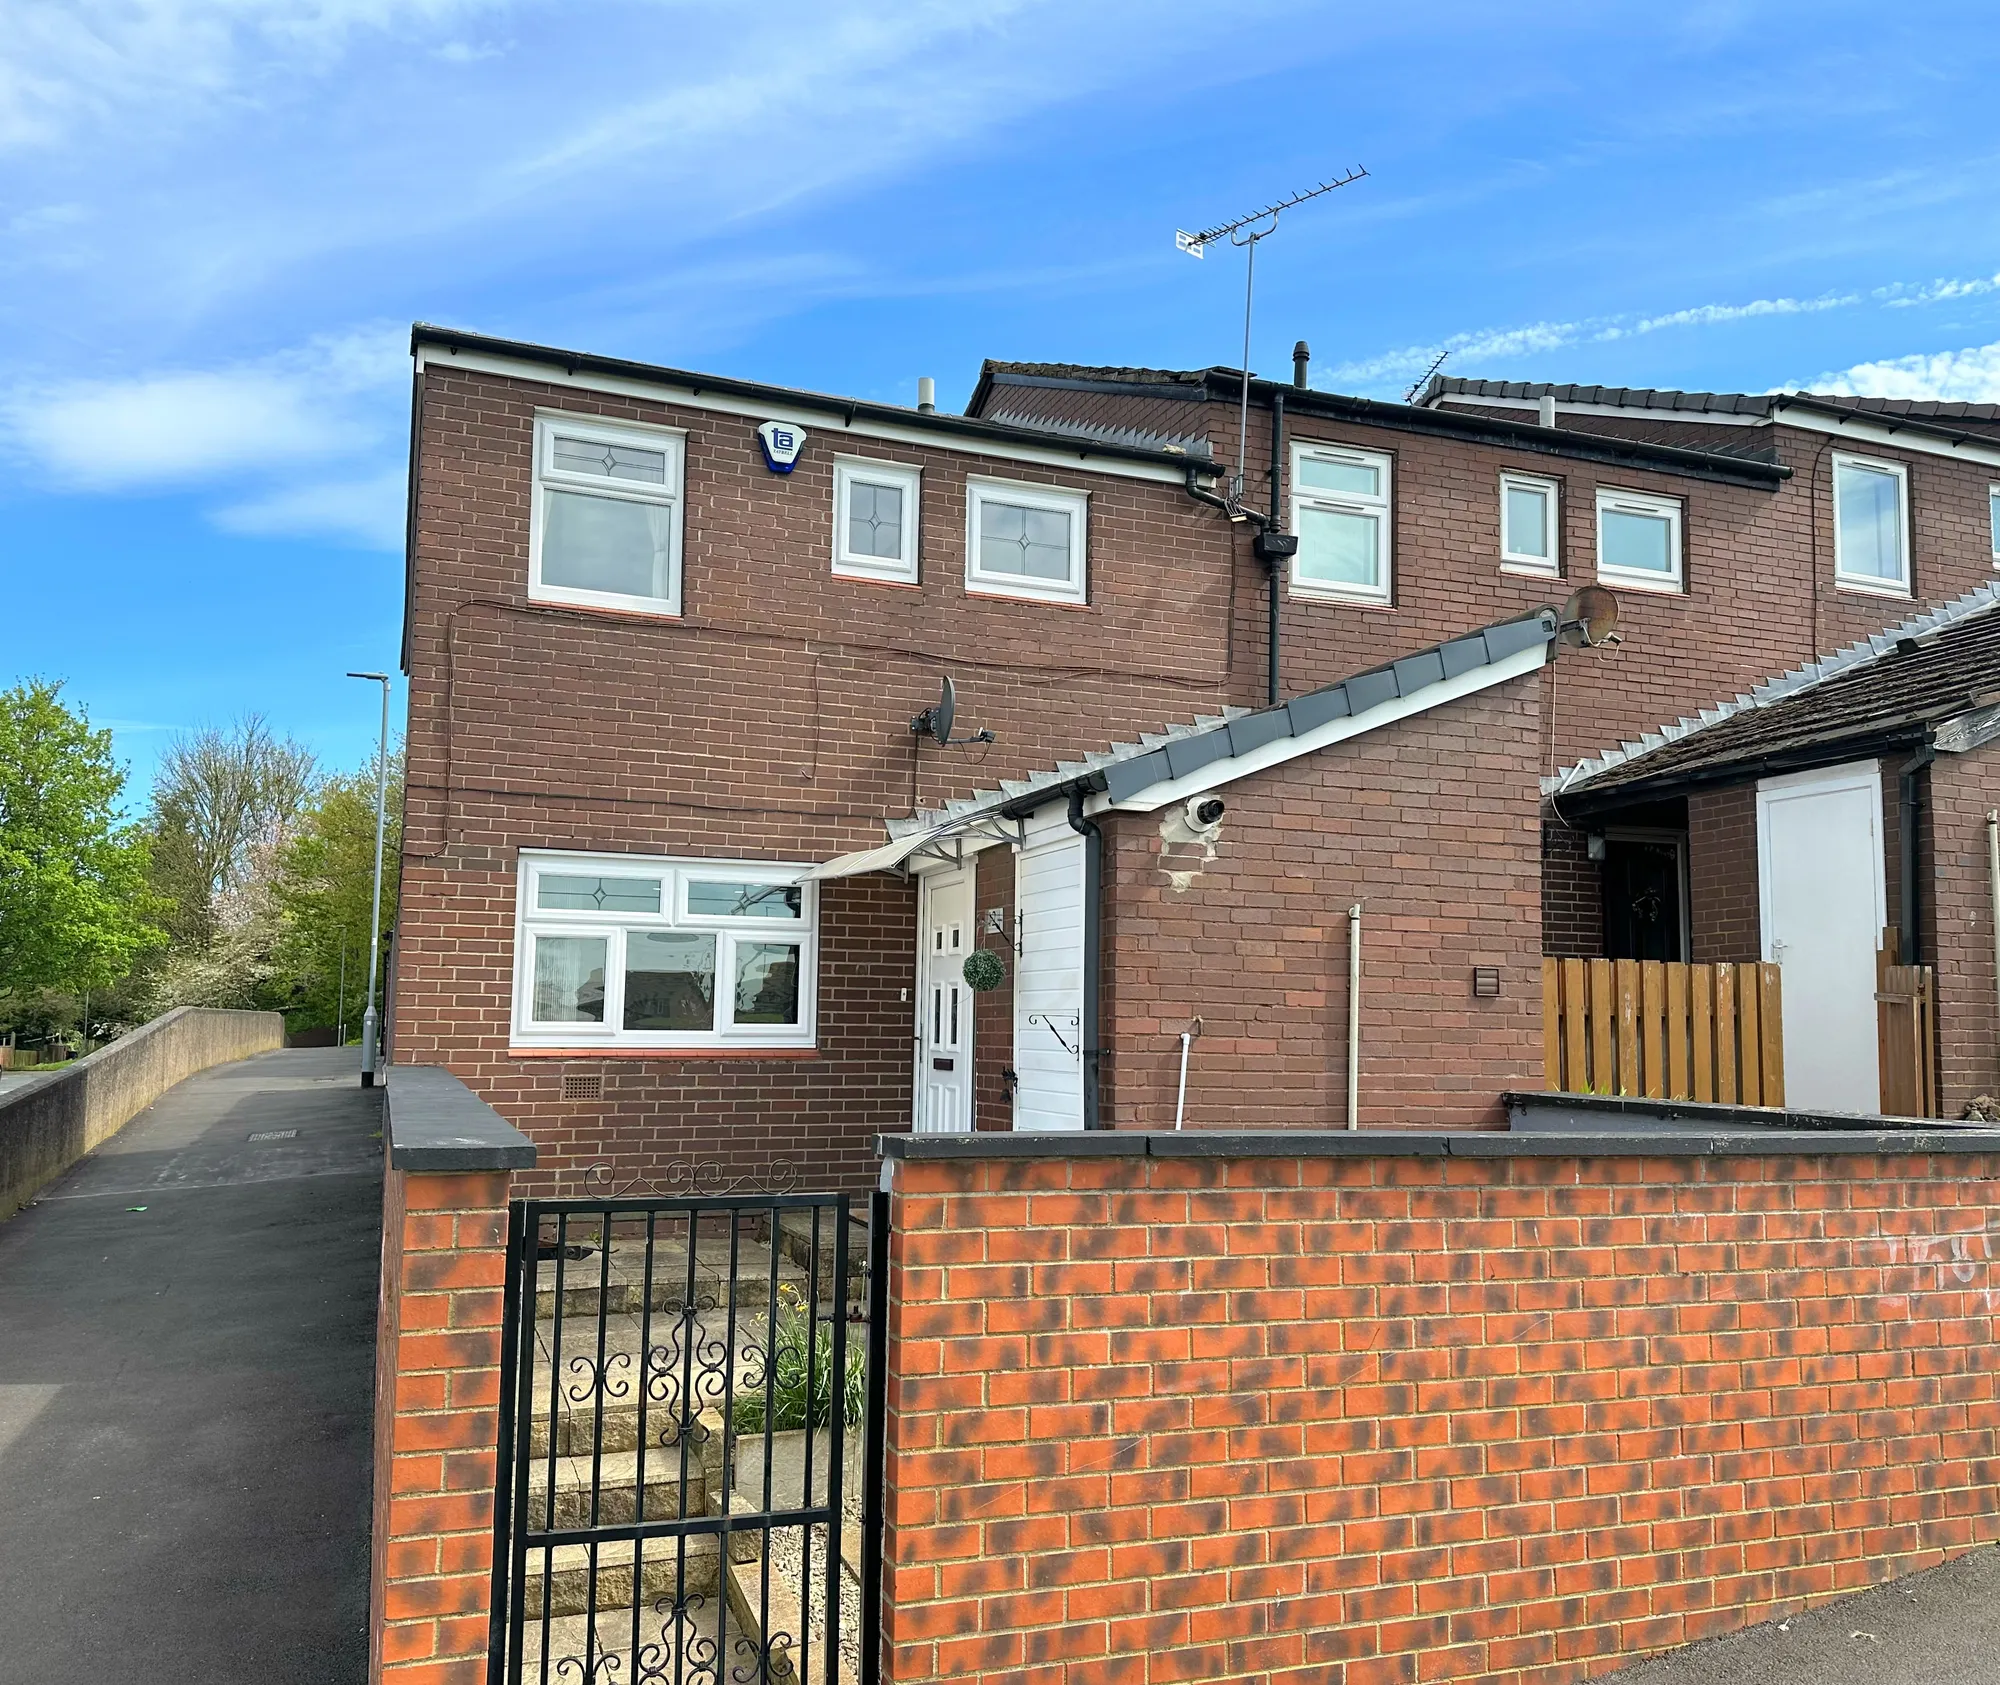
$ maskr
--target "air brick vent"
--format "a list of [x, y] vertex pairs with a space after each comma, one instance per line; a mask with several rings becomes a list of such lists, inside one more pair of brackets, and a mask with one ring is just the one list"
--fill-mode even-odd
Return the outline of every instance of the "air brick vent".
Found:
[[600, 1100], [603, 1095], [603, 1078], [601, 1074], [565, 1074], [562, 1079], [562, 1098], [567, 1101], [574, 1100]]

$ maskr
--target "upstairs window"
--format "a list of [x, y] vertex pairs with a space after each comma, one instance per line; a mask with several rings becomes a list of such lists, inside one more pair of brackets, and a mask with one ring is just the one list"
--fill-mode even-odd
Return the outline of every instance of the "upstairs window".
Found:
[[1507, 473], [1501, 475], [1501, 558], [1503, 571], [1551, 575], [1559, 571], [1558, 527], [1559, 491], [1555, 481], [1531, 476]]
[[541, 417], [535, 425], [535, 500], [531, 521], [531, 599], [673, 615], [680, 613], [683, 437], [675, 432], [614, 427], [560, 417]]
[[834, 574], [844, 577], [913, 584], [918, 581], [918, 524], [921, 478], [919, 469], [905, 465], [843, 458], [834, 464], [835, 504]]
[[1679, 500], [1646, 493], [1599, 489], [1596, 496], [1598, 531], [1598, 578], [1608, 583], [1664, 592], [1679, 592], [1683, 589], [1682, 532], [1682, 507]]
[[1856, 590], [1900, 596], [1911, 593], [1907, 535], [1907, 482], [1905, 469], [1900, 464], [1835, 454], [1833, 462], [1836, 585]]
[[1296, 595], [1386, 604], [1391, 598], [1391, 461], [1386, 455], [1337, 446], [1297, 443], [1292, 448], [1292, 529], [1300, 541], [1292, 563], [1291, 590]]
[[1085, 494], [1054, 487], [969, 479], [966, 587], [970, 592], [1046, 601], [1081, 603], [1086, 600], [1085, 550], [1088, 501]]
[[814, 1035], [816, 909], [813, 888], [791, 882], [795, 869], [713, 861], [523, 854], [517, 939], [513, 1043], [525, 1047], [679, 1049], [812, 1046]]

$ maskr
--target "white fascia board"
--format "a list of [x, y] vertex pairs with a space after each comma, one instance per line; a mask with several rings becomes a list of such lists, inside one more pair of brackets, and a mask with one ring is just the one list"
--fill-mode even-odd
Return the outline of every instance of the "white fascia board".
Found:
[[1539, 670], [1548, 660], [1549, 645], [1538, 643], [1508, 657], [1380, 705], [1363, 713], [1332, 720], [1304, 735], [1275, 740], [1243, 755], [1214, 761], [1181, 778], [1162, 782], [1116, 805], [1100, 794], [1086, 803], [1087, 812], [1153, 812], [1275, 766]]
[[[452, 352], [426, 345], [418, 348], [415, 367], [469, 370], [553, 386], [668, 403], [709, 412], [790, 423], [808, 433], [839, 438], [880, 440], [1091, 474], [1181, 486], [1187, 470], [1175, 464], [1152, 464], [1094, 455], [1085, 443], [1066, 449], [1011, 444], [888, 422], [845, 421], [834, 412], [709, 392], [666, 381], [646, 381], [607, 374], [575, 374], [538, 362], [467, 350]], [[1206, 458], [1188, 457], [1188, 467], [1211, 466]]]
[[1801, 406], [1780, 404], [1774, 408], [1772, 420], [1782, 424], [1883, 449], [2000, 466], [2000, 438], [1987, 443], [1961, 442], [1916, 430], [1914, 426], [1896, 427], [1870, 419], [1830, 414]]
[[[1569, 402], [1558, 400], [1556, 414], [1609, 416], [1680, 421], [1712, 426], [1756, 427], [1769, 425], [1769, 418], [1735, 411], [1675, 409], [1653, 406]], [[1479, 396], [1467, 393], [1444, 393], [1426, 407], [1449, 413], [1457, 406], [1497, 407], [1539, 413], [1539, 399]]]

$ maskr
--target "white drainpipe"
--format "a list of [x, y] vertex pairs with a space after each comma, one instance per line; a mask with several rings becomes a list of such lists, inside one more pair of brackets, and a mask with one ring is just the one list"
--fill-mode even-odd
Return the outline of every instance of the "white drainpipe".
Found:
[[1361, 928], [1362, 904], [1356, 903], [1349, 908], [1348, 1034], [1347, 1039], [1347, 1129], [1358, 1129], [1359, 1047], [1361, 967]]
[[1190, 1052], [1192, 1040], [1202, 1031], [1202, 1019], [1198, 1016], [1193, 1018], [1188, 1029], [1182, 1032], [1180, 1038], [1181, 1045], [1178, 1089], [1174, 1130], [1181, 1131], [1183, 1123]]

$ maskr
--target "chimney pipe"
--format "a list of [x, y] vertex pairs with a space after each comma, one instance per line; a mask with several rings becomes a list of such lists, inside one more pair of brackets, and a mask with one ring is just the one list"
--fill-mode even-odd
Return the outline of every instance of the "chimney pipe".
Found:
[[933, 377], [925, 376], [918, 379], [918, 388], [917, 409], [923, 413], [932, 413], [936, 410], [935, 395], [935, 383]]
[[1310, 350], [1307, 342], [1302, 339], [1295, 342], [1292, 355], [1293, 361], [1293, 386], [1298, 389], [1306, 389], [1309, 384]]

